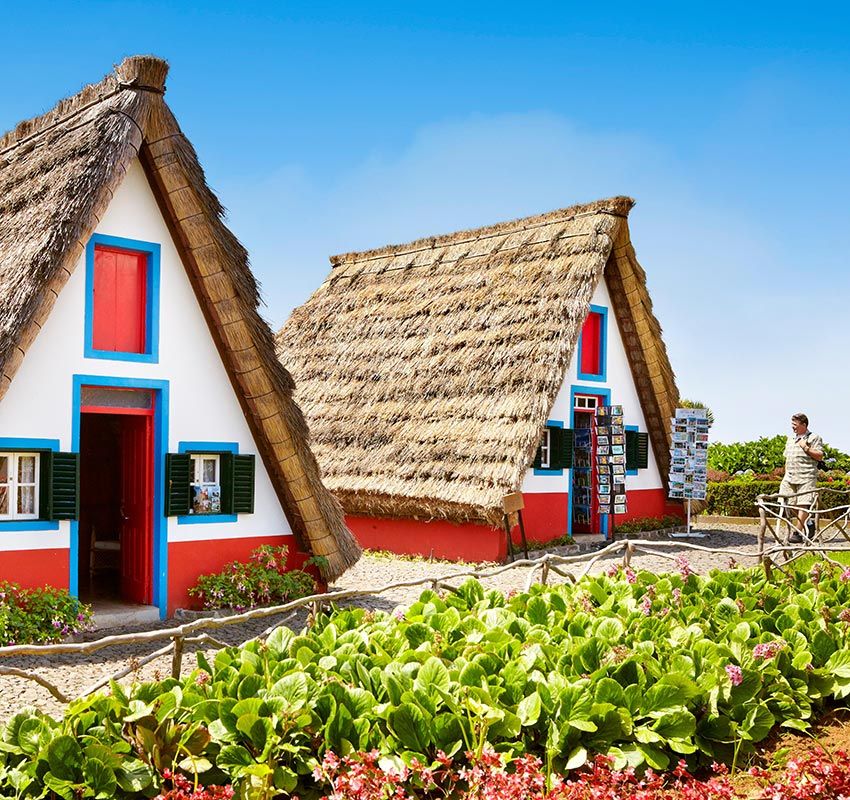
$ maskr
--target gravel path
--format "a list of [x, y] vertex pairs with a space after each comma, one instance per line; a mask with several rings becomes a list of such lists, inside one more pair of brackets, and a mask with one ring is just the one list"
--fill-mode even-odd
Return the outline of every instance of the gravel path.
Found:
[[[139, 659], [167, 643], [160, 641], [155, 643], [107, 648], [89, 656], [55, 656], [46, 664], [44, 658], [28, 657], [0, 659], [0, 665], [37, 671], [68, 695], [78, 694], [104, 676], [118, 671], [133, 659]], [[365, 555], [331, 589], [377, 588], [391, 583], [439, 578], [493, 565], [468, 565]], [[693, 571], [704, 573], [714, 568], [728, 568], [730, 549], [756, 553], [756, 526], [713, 525], [700, 528], [707, 538], [690, 540], [694, 544], [710, 548], [710, 552], [695, 552], [683, 547], [665, 549], [671, 556], [686, 552]], [[0, 723], [25, 706], [34, 706], [55, 716], [62, 714], [63, 706], [38, 684], [21, 678], [0, 676]], [[369, 594], [355, 601], [357, 605], [388, 611], [414, 602], [424, 587], [396, 588], [380, 595]], [[232, 644], [237, 644], [260, 634], [272, 625], [281, 623], [285, 617], [272, 617], [239, 624], [213, 632], [214, 637]], [[524, 589], [528, 576], [528, 568], [518, 567], [482, 581], [488, 588], [495, 588], [505, 592]], [[124, 681], [144, 681], [165, 677], [170, 673], [170, 656], [164, 656], [139, 669]], [[634, 554], [632, 567], [657, 572], [674, 570], [672, 560], [651, 554]], [[174, 627], [179, 621], [170, 620], [159, 624], [108, 630], [109, 634]], [[600, 572], [621, 559], [621, 555], [604, 557], [590, 571]], [[187, 653], [183, 662], [184, 674], [194, 668], [196, 661], [194, 653]], [[306, 613], [286, 621], [295, 629], [305, 625]], [[561, 547], [549, 551], [570, 556], [569, 548]], [[564, 581], [560, 576], [550, 572], [550, 582]], [[744, 564], [756, 564], [755, 559], [739, 560]], [[99, 638], [103, 632], [89, 634], [86, 638]]]

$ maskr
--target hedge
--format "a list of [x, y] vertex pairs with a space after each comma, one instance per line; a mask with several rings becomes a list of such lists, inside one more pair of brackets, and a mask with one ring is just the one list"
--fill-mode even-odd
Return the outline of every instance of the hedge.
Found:
[[[731, 481], [729, 482], [709, 482], [707, 486], [706, 506], [703, 512], [710, 515], [731, 516], [758, 517], [758, 509], [756, 505], [756, 497], [761, 494], [775, 494], [779, 491], [780, 481], [761, 481], [741, 482]], [[848, 503], [848, 495], [834, 491], [835, 484], [821, 481], [817, 486], [833, 490], [821, 495], [820, 506], [826, 508]]]

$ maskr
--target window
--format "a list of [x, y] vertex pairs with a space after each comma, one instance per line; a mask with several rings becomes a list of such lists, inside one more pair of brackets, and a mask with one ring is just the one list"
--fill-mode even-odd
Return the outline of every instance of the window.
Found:
[[602, 381], [606, 379], [607, 339], [606, 331], [607, 325], [607, 308], [592, 305], [583, 325], [579, 341], [578, 366], [578, 378], [583, 380]]
[[192, 454], [190, 457], [192, 462], [193, 478], [190, 484], [190, 514], [218, 514], [222, 512], [221, 495], [221, 460], [218, 454]]
[[158, 359], [160, 245], [152, 243], [95, 234], [90, 239], [86, 252], [86, 286], [85, 357], [92, 358], [156, 363]]
[[540, 447], [540, 464], [539, 468], [544, 469], [548, 469], [550, 465], [551, 439], [551, 428], [546, 428], [543, 435]]
[[544, 473], [550, 475], [561, 474], [563, 469], [568, 469], [572, 468], [574, 436], [572, 429], [565, 429], [562, 423], [550, 421], [544, 429], [532, 466], [536, 473]]
[[598, 404], [598, 398], [594, 396], [586, 396], [576, 395], [574, 402], [574, 408], [587, 410], [588, 409], [595, 409]]
[[38, 519], [39, 511], [39, 479], [40, 453], [16, 453], [2, 452], [0, 456], [0, 520], [27, 520]]

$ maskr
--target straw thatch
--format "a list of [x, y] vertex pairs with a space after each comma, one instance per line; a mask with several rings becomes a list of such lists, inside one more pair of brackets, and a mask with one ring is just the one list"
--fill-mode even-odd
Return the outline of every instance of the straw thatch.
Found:
[[0, 393], [2, 397], [70, 275], [132, 160], [139, 157], [171, 232], [278, 495], [302, 545], [327, 560], [324, 577], [335, 578], [358, 559], [359, 548], [345, 525], [340, 506], [323, 485], [319, 470], [308, 444], [308, 431], [300, 410], [292, 399], [293, 381], [275, 357], [272, 333], [258, 312], [259, 294], [244, 248], [222, 222], [223, 208], [208, 186], [196, 155], [164, 100], [167, 63], [152, 57], [128, 58], [100, 83], [89, 86], [42, 116], [23, 123], [0, 139]]
[[507, 223], [334, 258], [330, 275], [305, 304], [296, 310], [278, 335], [278, 354], [296, 379], [296, 396], [308, 420], [325, 481], [349, 513], [499, 523], [503, 495], [519, 489], [538, 445], [547, 418], [567, 372], [594, 290], [604, 273], [629, 359], [656, 457], [665, 476], [669, 465], [669, 418], [679, 396], [641, 269], [630, 244], [627, 217], [634, 201], [619, 197]]

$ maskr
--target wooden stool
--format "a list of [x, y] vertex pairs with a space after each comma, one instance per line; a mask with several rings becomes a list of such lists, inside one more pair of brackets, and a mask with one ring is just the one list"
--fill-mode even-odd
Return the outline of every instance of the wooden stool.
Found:
[[507, 550], [510, 561], [514, 561], [514, 551], [511, 533], [511, 515], [516, 513], [520, 529], [524, 555], [527, 560], [529, 556], [522, 514], [524, 503], [522, 492], [515, 492], [503, 496], [503, 522], [507, 538]]

